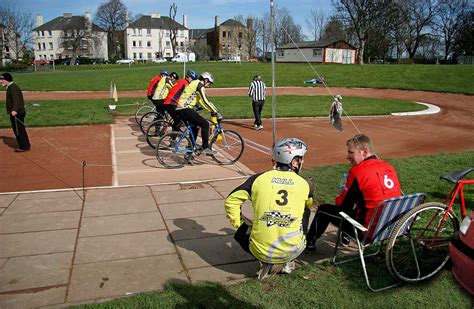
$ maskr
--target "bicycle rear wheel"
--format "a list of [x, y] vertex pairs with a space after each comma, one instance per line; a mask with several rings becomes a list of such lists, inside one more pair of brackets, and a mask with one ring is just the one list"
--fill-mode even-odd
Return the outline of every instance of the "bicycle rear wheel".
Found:
[[443, 204], [434, 202], [430, 202], [417, 206], [404, 215], [396, 224], [389, 239], [386, 252], [386, 262], [389, 269], [393, 275], [401, 281], [410, 282], [422, 281], [431, 277], [441, 270], [449, 260], [448, 243], [454, 232], [459, 229], [459, 225], [456, 216], [450, 211], [435, 239], [436, 232], [446, 211], [447, 207]]
[[236, 132], [232, 130], [223, 130], [218, 134], [217, 134], [211, 139], [210, 144], [210, 149], [218, 152], [211, 157], [216, 161], [221, 164], [226, 165], [232, 164], [238, 161], [242, 154], [244, 150], [244, 141], [242, 137]]
[[143, 115], [141, 119], [140, 120], [140, 128], [143, 134], [146, 134], [148, 128], [151, 123], [158, 120], [164, 120], [162, 115], [154, 110]]
[[189, 162], [192, 158], [193, 150], [193, 146], [189, 137], [185, 136], [180, 132], [170, 132], [162, 136], [158, 142], [156, 149], [156, 156], [159, 162], [164, 166], [168, 168], [179, 168], [183, 166]]
[[148, 144], [154, 149], [155, 149], [157, 144], [158, 144], [160, 138], [165, 134], [169, 132], [171, 127], [169, 123], [167, 121], [161, 120], [156, 120], [151, 123], [148, 127], [146, 133], [146, 139]]
[[137, 124], [140, 124], [140, 121], [143, 115], [154, 110], [154, 107], [153, 107], [149, 105], [144, 105], [140, 107], [139, 107], [136, 112], [135, 115], [135, 120]]

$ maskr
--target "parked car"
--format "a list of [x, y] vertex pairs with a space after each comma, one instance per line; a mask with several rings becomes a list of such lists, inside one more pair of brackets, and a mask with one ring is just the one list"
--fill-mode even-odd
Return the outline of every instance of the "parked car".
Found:
[[449, 244], [449, 251], [453, 266], [452, 267], [452, 272], [454, 277], [470, 294], [474, 296], [474, 211], [471, 211], [461, 223], [459, 231], [455, 232], [454, 236]]
[[[64, 59], [61, 63], [63, 65], [70, 65], [71, 59], [72, 58], [68, 58]], [[80, 59], [78, 58], [77, 57], [74, 64], [77, 65], [81, 64], [80, 63]]]
[[121, 60], [117, 60], [116, 63], [119, 64], [133, 64], [134, 62], [134, 60], [132, 59], [119, 59]]
[[49, 60], [41, 59], [36, 59], [38, 60], [34, 60], [34, 63], [37, 65], [47, 65], [49, 64]]
[[155, 63], [164, 63], [168, 61], [164, 58], [157, 58], [152, 61]]

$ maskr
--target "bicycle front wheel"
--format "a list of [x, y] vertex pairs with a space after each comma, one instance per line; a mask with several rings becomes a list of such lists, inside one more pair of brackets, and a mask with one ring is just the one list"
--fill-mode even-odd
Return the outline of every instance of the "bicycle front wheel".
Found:
[[148, 144], [154, 149], [155, 149], [157, 144], [158, 144], [159, 140], [162, 136], [170, 131], [170, 125], [167, 121], [161, 120], [156, 120], [151, 123], [148, 127], [146, 131], [146, 139]]
[[445, 265], [449, 259], [448, 244], [454, 232], [459, 229], [459, 225], [456, 216], [450, 211], [443, 223], [442, 220], [447, 208], [444, 204], [434, 202], [430, 202], [417, 206], [405, 214], [396, 224], [388, 242], [386, 253], [386, 262], [389, 269], [393, 275], [401, 281], [410, 282], [422, 281], [431, 277], [441, 270]]
[[193, 146], [189, 137], [185, 136], [180, 132], [171, 132], [163, 135], [159, 140], [157, 144], [156, 151], [156, 156], [159, 162], [164, 166], [168, 168], [179, 168], [183, 166], [189, 162], [192, 158], [193, 152]]
[[164, 120], [162, 115], [154, 110], [143, 115], [141, 119], [140, 120], [140, 128], [143, 134], [146, 134], [148, 128], [151, 123], [158, 120]]
[[154, 107], [148, 105], [144, 105], [140, 107], [139, 107], [136, 112], [135, 115], [135, 120], [137, 124], [140, 124], [140, 121], [143, 115], [154, 110]]
[[211, 139], [210, 144], [210, 149], [216, 151], [216, 154], [212, 155], [212, 158], [217, 162], [221, 164], [226, 165], [232, 164], [238, 161], [242, 154], [244, 150], [244, 141], [242, 137], [236, 132], [232, 130], [222, 130]]

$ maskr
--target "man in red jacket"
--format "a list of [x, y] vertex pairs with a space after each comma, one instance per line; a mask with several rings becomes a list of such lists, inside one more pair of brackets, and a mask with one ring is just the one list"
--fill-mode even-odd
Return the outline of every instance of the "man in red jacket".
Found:
[[[397, 173], [392, 165], [376, 157], [374, 153], [372, 143], [369, 137], [363, 134], [358, 134], [347, 141], [347, 158], [350, 162], [352, 166], [349, 170], [345, 187], [342, 191], [336, 198], [336, 205], [326, 204], [320, 205], [312, 222], [307, 237], [307, 251], [315, 251], [315, 242], [325, 231], [330, 223], [338, 226], [341, 219], [339, 212], [344, 212], [366, 227], [368, 227], [375, 208], [382, 200], [389, 198], [396, 197], [401, 195], [401, 191]], [[373, 230], [369, 230], [369, 237], [372, 236]], [[345, 229], [345, 231], [352, 234], [350, 229]]]

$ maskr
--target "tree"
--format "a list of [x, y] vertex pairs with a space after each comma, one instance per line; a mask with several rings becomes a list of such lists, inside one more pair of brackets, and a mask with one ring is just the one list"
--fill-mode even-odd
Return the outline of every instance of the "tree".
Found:
[[322, 9], [315, 10], [311, 9], [309, 16], [306, 17], [305, 20], [309, 29], [314, 40], [315, 41], [321, 40], [323, 32], [327, 24], [328, 20], [327, 16], [326, 15]]
[[86, 14], [86, 17], [79, 16], [69, 17], [76, 19], [74, 22], [70, 22], [67, 27], [63, 31], [63, 33], [60, 39], [60, 43], [64, 50], [65, 51], [69, 51], [71, 58], [70, 65], [74, 65], [77, 57], [81, 55], [85, 55], [90, 56], [95, 45], [97, 45], [100, 43], [100, 39], [92, 30], [92, 22]]
[[398, 0], [397, 4], [400, 10], [402, 21], [401, 27], [398, 29], [400, 37], [403, 41], [404, 46], [409, 57], [410, 62], [413, 62], [417, 51], [427, 31], [432, 24], [434, 19], [440, 8], [440, 6], [437, 0]]
[[3, 36], [0, 40], [3, 40], [4, 48], [13, 53], [14, 57], [9, 57], [18, 61], [26, 51], [32, 42], [32, 32], [34, 21], [30, 13], [22, 11], [10, 6], [0, 6], [0, 24], [3, 24], [5, 27], [3, 31], [4, 32]]
[[375, 28], [377, 19], [383, 10], [383, 8], [392, 0], [332, 0], [337, 13], [339, 13], [344, 20], [350, 25], [358, 39], [358, 63], [364, 64], [364, 57], [365, 47], [369, 39], [370, 33]]
[[436, 32], [442, 40], [444, 47], [444, 52], [443, 59], [447, 60], [449, 55], [453, 52], [454, 46], [454, 40], [462, 26], [463, 17], [468, 10], [468, 5], [467, 0], [443, 0], [440, 5], [439, 13], [435, 20], [434, 24], [434, 28]]
[[121, 58], [119, 45], [123, 43], [123, 35], [118, 34], [125, 29], [127, 21], [127, 9], [125, 5], [119, 0], [110, 0], [110, 1], [100, 4], [95, 16], [94, 22], [103, 29], [107, 31], [108, 45], [108, 52], [109, 58]]
[[348, 35], [343, 23], [335, 16], [331, 16], [328, 21], [323, 31], [321, 38], [323, 40], [343, 40], [348, 41]]
[[255, 56], [257, 39], [258, 26], [257, 19], [253, 16], [249, 14], [246, 18], [242, 15], [238, 15], [233, 18], [246, 26], [242, 40], [244, 44], [242, 44], [246, 49], [245, 51], [249, 60]]
[[454, 43], [454, 52], [458, 55], [474, 55], [474, 12], [471, 8], [462, 18], [461, 24], [462, 24], [455, 38]]
[[287, 9], [283, 7], [283, 8], [276, 10], [275, 27], [275, 48], [293, 42], [291, 41], [298, 42], [303, 41], [305, 37], [302, 32], [301, 26], [295, 23], [292, 17]]
[[177, 41], [178, 25], [180, 25], [176, 22], [176, 18], [177, 10], [178, 10], [177, 5], [174, 3], [170, 6], [169, 17], [173, 22], [169, 22], [170, 39], [172, 47], [173, 57], [176, 52]]

